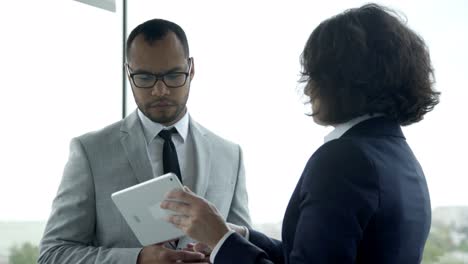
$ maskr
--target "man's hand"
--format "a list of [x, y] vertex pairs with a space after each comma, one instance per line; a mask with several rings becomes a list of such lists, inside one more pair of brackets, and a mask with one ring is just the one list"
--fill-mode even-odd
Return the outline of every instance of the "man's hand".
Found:
[[189, 243], [188, 245], [187, 243], [187, 248], [182, 249], [184, 250], [194, 252], [199, 252], [205, 255], [205, 257], [203, 261], [201, 262], [206, 262], [211, 263], [210, 260], [210, 255], [212, 251], [208, 246], [202, 243]]
[[157, 264], [190, 263], [204, 263], [209, 264], [204, 254], [199, 252], [181, 251], [174, 250], [166, 248], [160, 244], [157, 245], [152, 245], [144, 247], [140, 252], [138, 257], [137, 264]]

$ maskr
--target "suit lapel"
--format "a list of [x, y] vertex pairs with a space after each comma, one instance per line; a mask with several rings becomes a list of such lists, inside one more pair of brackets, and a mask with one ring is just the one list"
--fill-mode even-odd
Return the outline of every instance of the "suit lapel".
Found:
[[136, 111], [124, 119], [121, 128], [121, 142], [138, 182], [143, 182], [153, 178], [153, 174], [151, 165], [147, 154], [146, 147], [146, 142], [143, 133], [141, 125], [137, 115]]
[[197, 170], [196, 175], [197, 179], [195, 183], [195, 193], [200, 196], [204, 197], [206, 193], [209, 181], [211, 165], [211, 142], [207, 139], [207, 135], [202, 127], [190, 118], [190, 132], [192, 133], [194, 145], [196, 166]]
[[[194, 155], [196, 166], [196, 173], [195, 175], [196, 179], [195, 183], [194, 192], [201, 197], [205, 197], [208, 187], [211, 168], [211, 157], [212, 153], [211, 142], [207, 137], [209, 137], [203, 127], [194, 121], [190, 117], [189, 129], [189, 133], [191, 133], [194, 145]], [[187, 247], [187, 243], [193, 243], [197, 242], [193, 240], [189, 237], [185, 236], [179, 240], [178, 247], [181, 248]]]

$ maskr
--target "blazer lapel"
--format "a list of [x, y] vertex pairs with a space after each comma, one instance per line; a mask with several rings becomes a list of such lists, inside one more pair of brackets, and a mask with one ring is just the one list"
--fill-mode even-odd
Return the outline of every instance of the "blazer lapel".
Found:
[[211, 164], [211, 142], [205, 137], [207, 136], [203, 128], [197, 123], [190, 118], [190, 130], [192, 134], [194, 144], [197, 173], [196, 174], [197, 179], [195, 185], [195, 193], [200, 196], [204, 197], [206, 193], [209, 181], [210, 172]]
[[[192, 136], [194, 145], [194, 156], [196, 164], [196, 179], [195, 183], [194, 192], [201, 197], [205, 197], [208, 186], [211, 167], [211, 142], [207, 139], [207, 135], [205, 129], [191, 118], [190, 119], [189, 128], [189, 132]], [[193, 243], [197, 242], [193, 240], [189, 237], [185, 236], [180, 239], [178, 244], [178, 248], [186, 248], [188, 243]]]
[[147, 154], [146, 146], [146, 142], [143, 133], [141, 125], [137, 115], [136, 111], [124, 119], [121, 128], [121, 142], [138, 182], [143, 182], [153, 178], [152, 168]]

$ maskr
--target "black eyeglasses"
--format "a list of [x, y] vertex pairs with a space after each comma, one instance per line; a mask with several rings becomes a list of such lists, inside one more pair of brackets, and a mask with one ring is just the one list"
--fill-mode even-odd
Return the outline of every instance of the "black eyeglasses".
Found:
[[158, 80], [162, 80], [163, 83], [169, 88], [178, 88], [184, 86], [190, 73], [191, 67], [192, 67], [191, 58], [189, 58], [188, 61], [189, 65], [188, 72], [171, 72], [164, 74], [140, 73], [132, 73], [132, 70], [126, 62], [127, 69], [129, 73], [130, 78], [135, 86], [139, 88], [145, 88], [145, 89], [154, 87]]

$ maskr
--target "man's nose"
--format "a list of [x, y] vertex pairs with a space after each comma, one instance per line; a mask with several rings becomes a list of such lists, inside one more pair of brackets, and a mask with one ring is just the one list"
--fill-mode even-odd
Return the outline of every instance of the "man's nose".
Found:
[[170, 93], [169, 89], [162, 80], [163, 79], [157, 79], [153, 87], [152, 88], [152, 95], [156, 96], [160, 96], [165, 95]]

